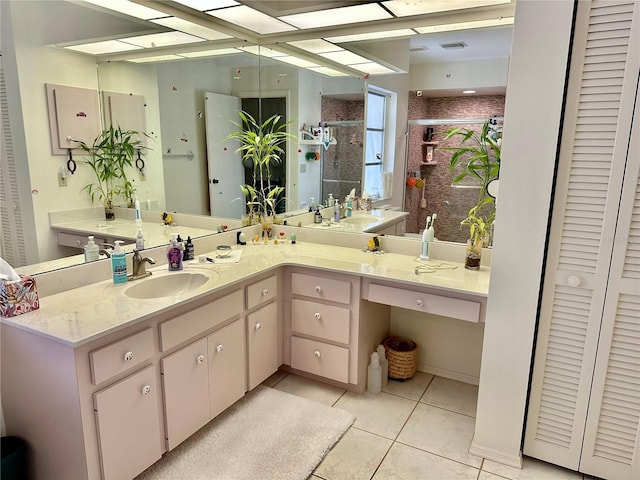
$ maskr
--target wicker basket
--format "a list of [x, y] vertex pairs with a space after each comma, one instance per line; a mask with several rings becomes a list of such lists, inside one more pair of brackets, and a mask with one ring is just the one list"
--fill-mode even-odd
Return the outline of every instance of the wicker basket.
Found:
[[400, 380], [408, 379], [413, 377], [416, 371], [417, 361], [417, 346], [413, 341], [407, 338], [399, 337], [389, 337], [383, 341], [386, 352], [386, 357], [388, 361], [388, 374], [389, 378]]

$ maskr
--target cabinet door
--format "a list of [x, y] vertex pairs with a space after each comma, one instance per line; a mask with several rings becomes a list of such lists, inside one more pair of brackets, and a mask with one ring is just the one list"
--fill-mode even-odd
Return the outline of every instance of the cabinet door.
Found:
[[212, 419], [243, 396], [246, 391], [246, 370], [245, 341], [243, 324], [240, 319], [213, 333], [207, 337], [209, 357], [209, 384], [210, 410]]
[[278, 334], [277, 311], [277, 304], [274, 302], [263, 307], [247, 316], [247, 332], [249, 355], [249, 390], [253, 389], [272, 374], [276, 372], [279, 366], [278, 361]]
[[204, 337], [161, 360], [164, 388], [165, 407], [168, 448], [172, 449], [187, 438], [210, 420], [209, 392], [207, 360], [207, 341]]
[[98, 439], [102, 466], [103, 478], [108, 479], [133, 478], [158, 460], [163, 452], [160, 425], [161, 419], [158, 407], [158, 392], [155, 366], [151, 365], [115, 384], [96, 393], [94, 397], [98, 431]]

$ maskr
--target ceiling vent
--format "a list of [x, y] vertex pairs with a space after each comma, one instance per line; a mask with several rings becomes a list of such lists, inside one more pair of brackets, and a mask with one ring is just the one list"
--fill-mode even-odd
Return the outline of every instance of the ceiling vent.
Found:
[[462, 49], [468, 46], [466, 43], [462, 42], [453, 42], [455, 43], [451, 43], [441, 44], [442, 49]]

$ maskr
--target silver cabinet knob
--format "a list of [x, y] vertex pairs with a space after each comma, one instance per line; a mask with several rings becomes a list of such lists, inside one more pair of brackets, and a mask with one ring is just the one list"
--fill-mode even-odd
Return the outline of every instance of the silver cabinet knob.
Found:
[[216, 352], [218, 352], [219, 353], [223, 351], [223, 345], [221, 344], [216, 346]]
[[316, 285], [315, 287], [315, 291], [319, 294], [322, 293], [322, 289], [320, 285]]
[[420, 308], [421, 308], [425, 305], [424, 304], [423, 300], [419, 299], [416, 301], [416, 305]]
[[123, 356], [124, 361], [127, 362], [133, 360], [133, 352], [131, 351], [127, 351]]
[[262, 290], [262, 294], [264, 297], [268, 296], [270, 292], [268, 288], [266, 288]]
[[321, 318], [321, 314], [319, 312], [315, 312], [317, 313], [314, 313], [314, 317], [316, 320], [320, 320]]
[[205, 359], [204, 355], [199, 355], [197, 358], [197, 363], [200, 364], [204, 363]]
[[142, 389], [142, 394], [145, 396], [150, 394], [151, 392], [151, 387], [149, 385], [145, 385]]
[[579, 276], [575, 275], [572, 275], [567, 278], [567, 283], [569, 286], [576, 287], [580, 286], [581, 282], [581, 280]]
[[256, 331], [260, 329], [261, 329], [261, 322], [260, 324], [259, 322], [255, 324], [255, 329]]
[[322, 357], [321, 356], [321, 354], [317, 349], [315, 352], [314, 350], [314, 355], [318, 358]]

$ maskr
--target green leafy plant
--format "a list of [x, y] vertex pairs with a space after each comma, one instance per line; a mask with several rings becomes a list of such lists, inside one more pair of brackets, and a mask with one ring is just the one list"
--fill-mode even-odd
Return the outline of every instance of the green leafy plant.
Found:
[[236, 151], [241, 153], [243, 165], [253, 167], [253, 173], [252, 184], [241, 185], [240, 187], [245, 197], [250, 214], [263, 218], [275, 215], [278, 203], [285, 200], [283, 196], [284, 186], [274, 186], [271, 182], [271, 168], [281, 162], [281, 157], [285, 152], [283, 146], [287, 139], [296, 138], [285, 130], [290, 122], [281, 123], [281, 116], [273, 115], [260, 124], [247, 112], [242, 111], [238, 113], [242, 122], [233, 122], [239, 129], [228, 135], [227, 139], [236, 139], [241, 143]]
[[83, 142], [79, 142], [79, 148], [86, 152], [88, 156], [84, 163], [90, 167], [95, 177], [94, 181], [86, 185], [81, 189], [87, 191], [93, 204], [97, 201], [101, 203], [107, 208], [112, 208], [115, 197], [122, 194], [129, 200], [135, 195], [135, 188], [132, 182], [127, 178], [126, 169], [133, 166], [135, 151], [143, 148], [139, 139], [139, 132], [132, 130], [123, 130], [119, 127], [110, 126], [99, 134], [90, 146]]

